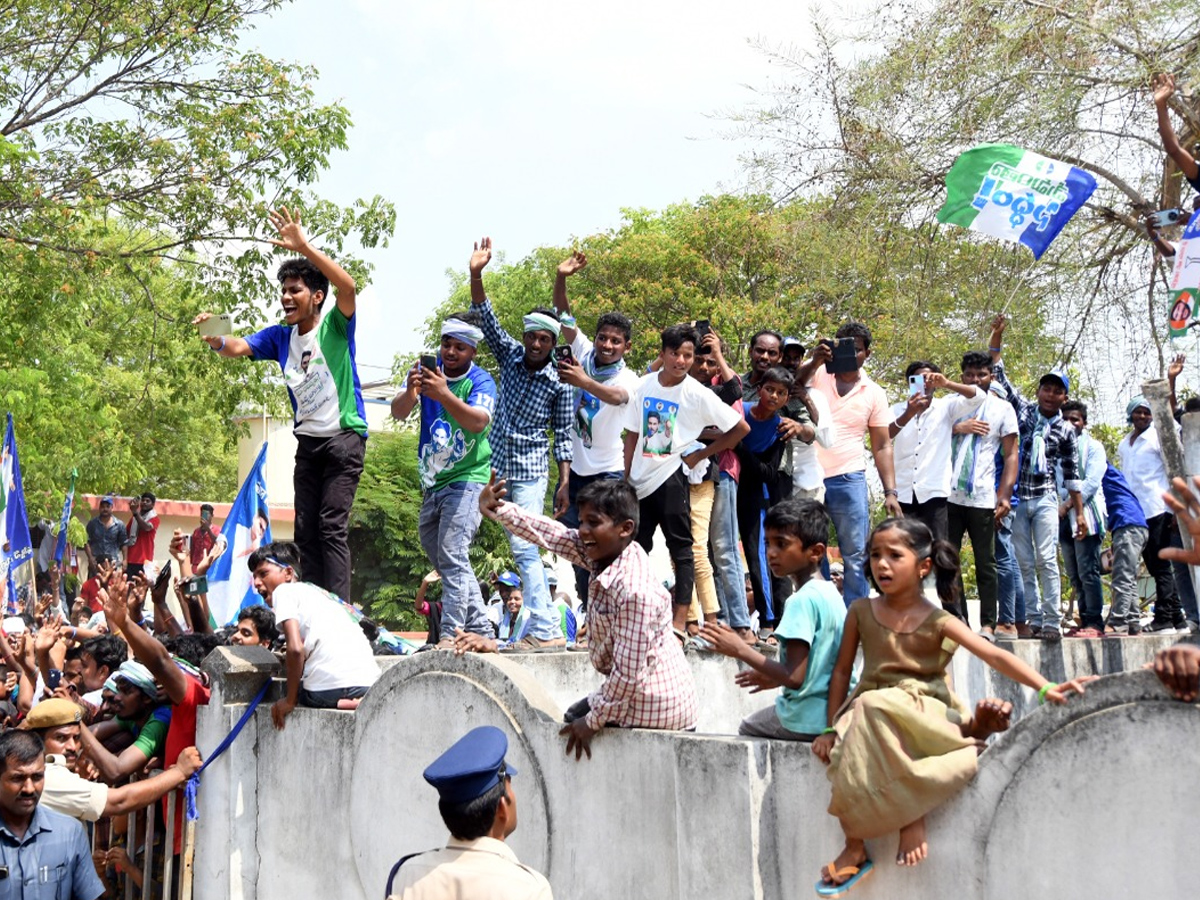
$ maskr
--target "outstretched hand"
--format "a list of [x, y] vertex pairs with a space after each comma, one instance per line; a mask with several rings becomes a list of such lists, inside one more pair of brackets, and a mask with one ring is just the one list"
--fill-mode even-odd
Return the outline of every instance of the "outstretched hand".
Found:
[[[1188, 550], [1180, 548], [1164, 548], [1159, 551], [1159, 558], [1194, 566], [1200, 565], [1200, 500], [1181, 477], [1172, 480], [1173, 491], [1164, 493], [1163, 498], [1168, 507], [1174, 512], [1178, 520], [1190, 535], [1192, 540], [1192, 548]], [[1196, 491], [1200, 491], [1200, 476], [1192, 476]]]
[[712, 645], [713, 649], [720, 654], [733, 658], [739, 658], [741, 653], [749, 646], [741, 636], [732, 628], [726, 624], [711, 621], [707, 621], [701, 626], [698, 636]]
[[483, 270], [491, 260], [492, 256], [492, 241], [490, 237], [485, 236], [478, 242], [474, 244], [474, 249], [469, 262], [469, 270], [472, 276], [480, 276]]
[[1085, 693], [1085, 684], [1097, 680], [1099, 676], [1094, 675], [1074, 679], [1057, 685], [1047, 690], [1045, 694], [1045, 700], [1060, 705], [1065, 704], [1072, 693], [1081, 695]]
[[271, 223], [279, 234], [279, 239], [269, 239], [269, 243], [293, 252], [302, 253], [308, 242], [302, 227], [300, 211], [296, 209], [290, 210], [286, 207], [282, 207], [278, 210], [270, 212], [269, 217]]
[[1200, 647], [1189, 644], [1177, 644], [1159, 652], [1150, 666], [1164, 686], [1176, 699], [1187, 702], [1195, 702], [1200, 692]]
[[1176, 86], [1174, 76], [1169, 73], [1159, 73], [1154, 76], [1152, 82], [1153, 100], [1156, 105], [1166, 104], [1175, 92]]
[[584, 718], [579, 718], [560, 729], [559, 735], [568, 737], [565, 752], [569, 756], [574, 749], [577, 762], [585, 754], [590, 761], [591, 757], [590, 743], [597, 732], [588, 726]]
[[505, 480], [497, 478], [496, 472], [493, 468], [489, 481], [481, 491], [479, 502], [481, 512], [486, 518], [494, 519], [507, 493]]
[[736, 673], [734, 680], [739, 687], [747, 689], [751, 694], [779, 688], [780, 684], [765, 674], [752, 669], [745, 669]]
[[1168, 366], [1167, 373], [1169, 381], [1174, 383], [1183, 371], [1186, 361], [1186, 355], [1182, 353], [1178, 353], [1172, 359]]
[[557, 275], [565, 277], [569, 277], [575, 274], [584, 268], [587, 264], [586, 256], [581, 251], [575, 250], [569, 257], [558, 265], [557, 270]]

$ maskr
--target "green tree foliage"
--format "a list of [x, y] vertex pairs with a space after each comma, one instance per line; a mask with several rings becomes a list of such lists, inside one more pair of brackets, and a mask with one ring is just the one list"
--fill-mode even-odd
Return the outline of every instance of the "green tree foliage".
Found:
[[[417, 433], [411, 429], [373, 434], [369, 440], [364, 468], [351, 516], [349, 541], [354, 562], [352, 592], [372, 618], [390, 627], [416, 631], [425, 629], [424, 619], [414, 612], [412, 602], [419, 582], [431, 567], [419, 543], [419, 515], [422, 497], [417, 467]], [[478, 578], [486, 580], [490, 573], [513, 567], [506, 533], [496, 523], [485, 519], [471, 548], [471, 561]], [[428, 597], [435, 599], [439, 594], [440, 584], [435, 584]]]
[[[873, 208], [865, 209], [828, 198], [774, 202], [766, 196], [720, 195], [655, 211], [627, 210], [619, 227], [572, 242], [571, 247], [542, 247], [515, 263], [502, 261], [485, 271], [485, 287], [503, 325], [513, 334], [520, 334], [521, 316], [532, 306], [549, 304], [556, 265], [575, 247], [587, 253], [588, 266], [568, 283], [572, 305], [586, 333], [591, 334], [599, 315], [615, 308], [634, 322], [633, 365], [641, 367], [658, 353], [660, 329], [676, 322], [707, 318], [729, 345], [730, 363], [747, 369], [749, 338], [761, 327], [797, 335], [809, 346], [851, 318], [869, 323], [875, 338], [870, 369], [874, 378], [901, 391], [903, 367], [914, 358], [932, 359], [953, 373], [963, 352], [983, 347], [993, 312], [1008, 302], [1015, 321], [1005, 338], [1036, 382], [1036, 369], [1052, 364], [1055, 350], [1039, 341], [1042, 327], [1036, 296], [1022, 288], [1023, 257], [1013, 247], [975, 242], [961, 234], [929, 227], [893, 228]], [[470, 304], [464, 274], [456, 274], [450, 296], [428, 321], [431, 342], [443, 317]], [[481, 344], [481, 363], [490, 365], [490, 356]]]
[[370, 268], [349, 254], [384, 243], [394, 228], [394, 210], [379, 196], [341, 207], [312, 193], [311, 185], [345, 142], [350, 123], [345, 107], [319, 102], [312, 86], [316, 70], [238, 49], [241, 35], [285, 0], [103, 0], [80, 4], [9, 0], [0, 4], [0, 344], [0, 398], [16, 417], [31, 515], [46, 514], [60, 502], [70, 468], [78, 465], [81, 491], [154, 489], [161, 495], [231, 498], [236, 488], [232, 414], [241, 403], [279, 402], [278, 392], [267, 391], [260, 367], [221, 367], [203, 351], [189, 323], [195, 312], [208, 307], [234, 312], [245, 325], [262, 323], [264, 305], [274, 299], [274, 249], [263, 242], [268, 208], [284, 203], [302, 206], [308, 232], [365, 284]]
[[[762, 104], [737, 116], [745, 131], [762, 139], [751, 161], [776, 194], [791, 196], [823, 191], [849, 206], [875, 209], [880, 230], [926, 228], [944, 197], [944, 176], [959, 152], [984, 142], [1012, 143], [1080, 166], [1097, 175], [1099, 190], [1037, 265], [1025, 254], [1025, 284], [1061, 361], [1080, 366], [1090, 387], [1108, 394], [1105, 408], [1112, 416], [1143, 375], [1161, 375], [1167, 356], [1164, 275], [1139, 224], [1143, 213], [1180, 203], [1180, 174], [1162, 153], [1149, 86], [1154, 72], [1176, 72], [1183, 85], [1171, 103], [1182, 142], [1193, 149], [1200, 134], [1200, 101], [1190, 82], [1200, 60], [1200, 9], [1181, 0], [1136, 4], [1106, 0], [924, 0], [880, 4], [860, 23], [818, 24], [819, 46], [811, 55], [767, 47], [788, 74], [764, 92]], [[959, 282], [960, 288], [1006, 294], [999, 282], [984, 279]]]

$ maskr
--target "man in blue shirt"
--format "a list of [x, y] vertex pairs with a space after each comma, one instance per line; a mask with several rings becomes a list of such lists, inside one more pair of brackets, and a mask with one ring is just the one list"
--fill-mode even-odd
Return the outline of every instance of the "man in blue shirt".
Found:
[[1141, 634], [1140, 611], [1137, 588], [1139, 562], [1149, 537], [1148, 524], [1140, 503], [1121, 473], [1109, 463], [1103, 476], [1102, 485], [1112, 543], [1111, 580], [1112, 600], [1106, 632], [1124, 636]]
[[12, 730], [0, 736], [0, 863], [7, 877], [1, 883], [3, 896], [52, 897], [56, 900], [95, 900], [104, 895], [105, 889], [93, 867], [89, 843], [81, 823], [65, 815], [54, 812], [39, 805], [44, 784], [45, 754], [42, 738], [30, 731]]
[[[559, 518], [569, 508], [569, 477], [573, 456], [571, 432], [574, 409], [574, 390], [559, 379], [558, 370], [552, 361], [552, 351], [562, 329], [556, 313], [548, 309], [535, 309], [525, 316], [522, 342], [505, 333], [484, 291], [482, 273], [491, 258], [491, 238], [484, 237], [476, 246], [469, 262], [472, 305], [479, 312], [482, 332], [500, 368], [500, 388], [491, 435], [492, 466], [506, 482], [508, 500], [537, 515], [543, 512], [548, 484], [549, 430], [554, 430], [554, 457], [558, 464], [559, 483], [554, 496], [554, 515]], [[524, 587], [525, 602], [531, 611], [528, 633], [512, 649], [529, 651], [566, 648], [557, 612], [553, 609], [538, 546], [510, 534], [510, 543]]]

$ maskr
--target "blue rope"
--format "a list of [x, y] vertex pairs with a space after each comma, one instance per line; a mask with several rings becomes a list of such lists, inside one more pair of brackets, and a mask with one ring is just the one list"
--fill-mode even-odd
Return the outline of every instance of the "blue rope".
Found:
[[271, 679], [267, 678], [262, 687], [229, 733], [196, 772], [192, 774], [186, 784], [184, 788], [188, 822], [198, 820], [198, 811], [196, 803], [196, 798], [201, 774], [208, 766], [222, 755], [234, 741], [247, 723], [266, 694], [271, 684]]

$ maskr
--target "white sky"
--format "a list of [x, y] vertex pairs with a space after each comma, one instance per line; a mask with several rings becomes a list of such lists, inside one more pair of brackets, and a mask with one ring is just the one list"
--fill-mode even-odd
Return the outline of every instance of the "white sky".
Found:
[[487, 233], [512, 262], [536, 248], [618, 225], [621, 207], [659, 208], [742, 184], [738, 155], [746, 145], [724, 138], [723, 111], [747, 106], [779, 70], [749, 42], [804, 45], [812, 31], [806, 4], [771, 0], [734, 1], [614, 0], [600, 5], [518, 0], [501, 4], [470, 0], [448, 3], [363, 0], [299, 0], [259, 25], [247, 43], [276, 58], [312, 64], [319, 68], [318, 98], [343, 102], [354, 119], [349, 152], [336, 154], [318, 189], [328, 198], [344, 205], [359, 196], [385, 195], [397, 208], [397, 228], [389, 248], [365, 253], [376, 266], [371, 287], [360, 299], [358, 358], [363, 381], [385, 377], [396, 353], [420, 350], [421, 324], [448, 292], [446, 268], [465, 269], [472, 241]]

